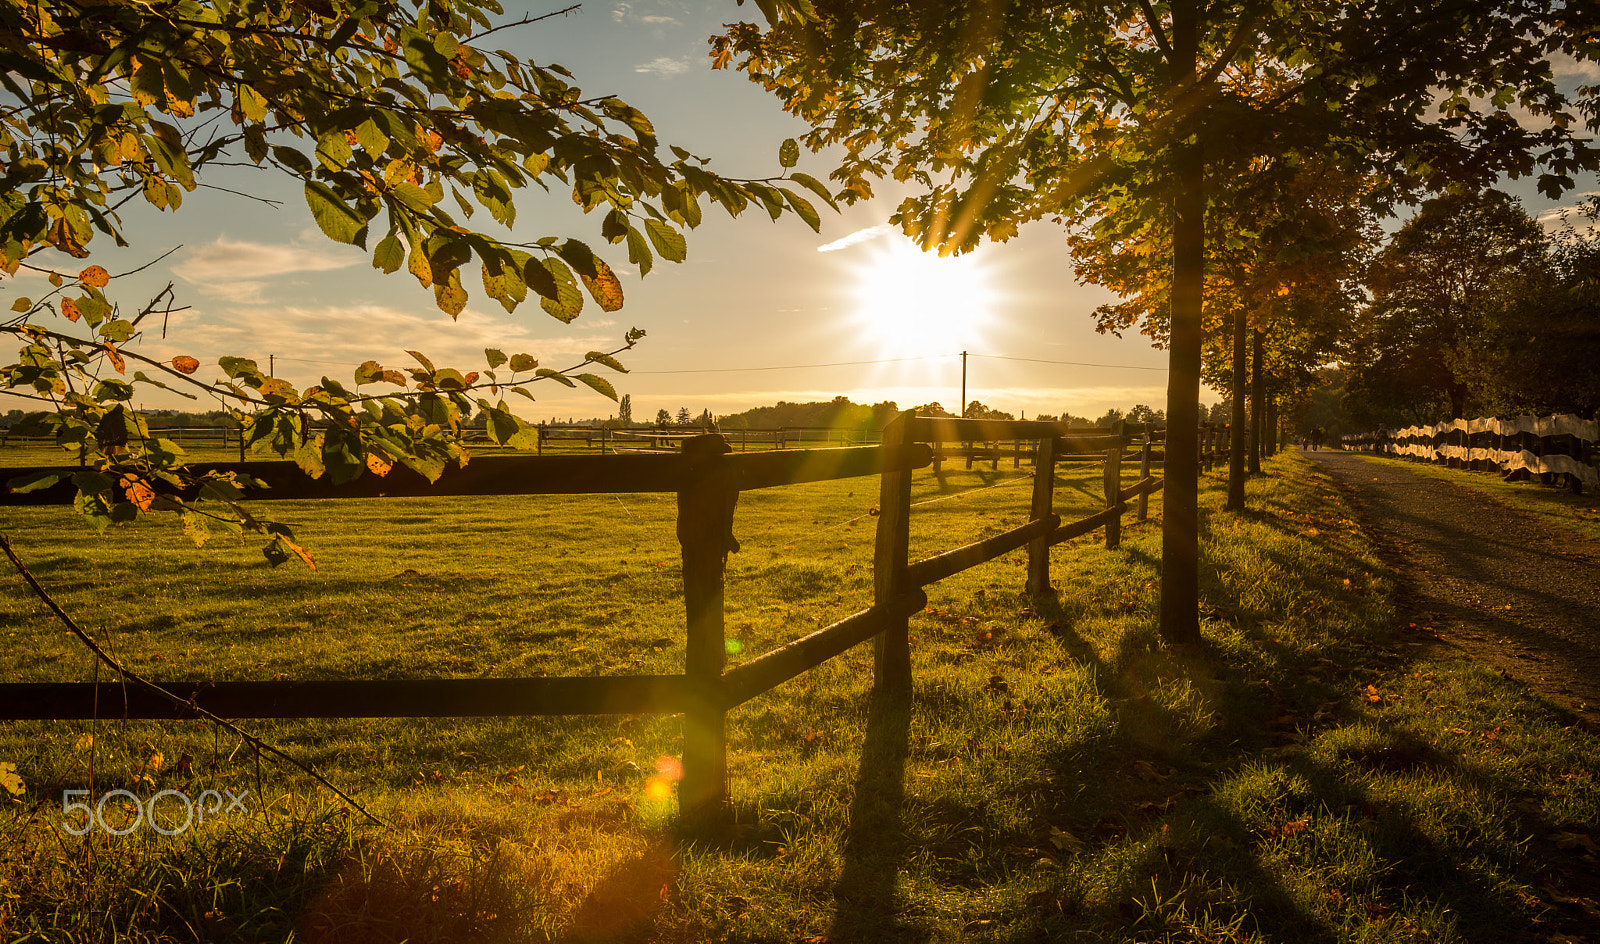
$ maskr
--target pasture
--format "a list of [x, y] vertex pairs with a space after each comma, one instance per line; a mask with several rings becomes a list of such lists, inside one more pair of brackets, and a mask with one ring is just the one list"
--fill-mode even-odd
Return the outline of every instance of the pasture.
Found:
[[[1491, 673], [1427, 649], [1393, 623], [1395, 583], [1329, 482], [1292, 454], [1271, 460], [1244, 516], [1221, 513], [1220, 476], [1202, 480], [1204, 651], [1172, 653], [1154, 636], [1160, 495], [1146, 524], [1125, 521], [1122, 550], [1105, 550], [1098, 533], [1053, 549], [1054, 596], [1024, 596], [1023, 550], [929, 587], [929, 607], [912, 619], [914, 691], [906, 703], [871, 698], [871, 648], [862, 646], [732, 711], [728, 723], [735, 829], [711, 844], [678, 833], [671, 793], [681, 724], [653, 717], [251, 722], [248, 727], [307, 761], [391, 825], [372, 827], [306, 778], [262, 759], [204, 722], [13, 722], [0, 729], [0, 759], [15, 762], [27, 790], [0, 814], [0, 928], [7, 940], [432, 940], [875, 941], [1032, 940], [1544, 940], [1582, 928], [1583, 872], [1600, 829], [1600, 749], [1557, 712]], [[129, 666], [155, 679], [510, 677], [681, 672], [684, 616], [672, 494], [260, 503], [263, 512], [295, 524], [319, 568], [268, 570], [255, 548], [214, 541], [196, 550], [172, 526], [149, 522], [100, 537], [60, 508], [7, 509], [5, 533], [56, 598]], [[726, 597], [730, 665], [846, 615], [870, 602], [875, 477], [746, 492], [739, 500]], [[919, 558], [1023, 523], [1029, 470], [917, 472], [911, 553]], [[63, 831], [62, 791], [249, 790], [246, 807], [167, 838], [150, 829], [75, 838]], [[89, 680], [89, 657], [14, 580], [0, 597], [10, 681]], [[1061, 468], [1056, 503], [1064, 520], [1102, 507], [1099, 466]]]

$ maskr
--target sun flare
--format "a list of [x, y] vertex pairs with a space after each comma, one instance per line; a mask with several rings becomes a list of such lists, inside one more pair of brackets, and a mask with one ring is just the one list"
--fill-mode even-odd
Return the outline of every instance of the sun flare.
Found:
[[984, 329], [992, 319], [996, 298], [986, 268], [977, 253], [941, 258], [936, 253], [920, 251], [912, 241], [898, 234], [875, 243], [869, 256], [856, 270], [854, 319], [874, 349], [888, 356], [914, 356], [957, 353], [981, 338]]

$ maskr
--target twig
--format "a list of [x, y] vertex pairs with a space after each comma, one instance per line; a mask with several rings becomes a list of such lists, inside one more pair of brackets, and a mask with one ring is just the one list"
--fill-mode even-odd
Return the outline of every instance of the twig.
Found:
[[126, 668], [103, 649], [59, 606], [23, 563], [6, 537], [0, 533], [0, 546], [19, 574], [32, 590], [51, 611], [99, 660], [117, 673], [126, 682], [131, 682], [166, 699], [175, 705], [191, 710], [240, 737], [258, 751], [265, 751], [289, 763], [333, 792], [347, 804], [377, 825], [390, 826], [309, 766], [282, 750], [249, 733], [234, 723], [200, 707], [192, 701], [176, 695]]
[[573, 4], [562, 9], [535, 16], [526, 16], [519, 21], [503, 24], [465, 38], [468, 44], [475, 43], [482, 38], [500, 30], [536, 23], [540, 21], [573, 12], [579, 9], [582, 4]]

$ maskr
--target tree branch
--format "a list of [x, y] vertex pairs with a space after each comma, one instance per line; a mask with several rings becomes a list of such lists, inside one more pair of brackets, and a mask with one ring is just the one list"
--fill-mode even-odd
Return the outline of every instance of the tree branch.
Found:
[[286, 761], [334, 793], [349, 806], [377, 825], [390, 826], [309, 766], [286, 752], [246, 731], [236, 724], [172, 693], [126, 668], [102, 648], [56, 602], [23, 563], [6, 537], [0, 533], [0, 547], [23, 580], [34, 593], [80, 642], [88, 648], [100, 662], [108, 666], [124, 680], [158, 695], [173, 704], [190, 710], [237, 735], [256, 748]]

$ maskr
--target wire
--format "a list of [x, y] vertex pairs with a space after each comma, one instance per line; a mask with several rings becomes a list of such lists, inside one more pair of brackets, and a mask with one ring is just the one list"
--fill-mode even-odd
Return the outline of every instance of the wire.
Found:
[[856, 361], [815, 364], [783, 365], [756, 367], [657, 370], [653, 371], [633, 370], [631, 374], [687, 374], [737, 372], [749, 372], [870, 365], [956, 357], [959, 354], [943, 354]]
[[1163, 366], [1159, 367], [1130, 365], [1124, 365], [1067, 361], [1014, 357], [1000, 355], [974, 354], [969, 356], [993, 359], [1060, 365], [1124, 369], [1160, 371], [1167, 371], [1169, 368]]

